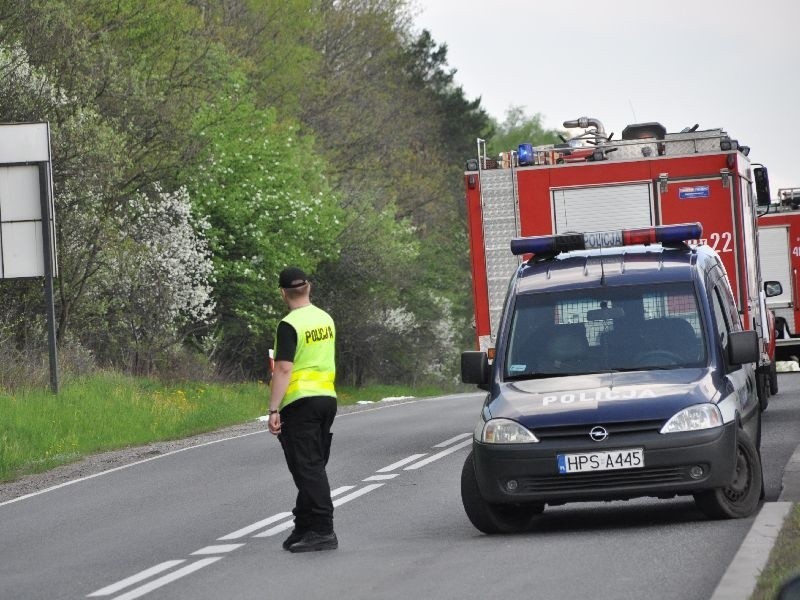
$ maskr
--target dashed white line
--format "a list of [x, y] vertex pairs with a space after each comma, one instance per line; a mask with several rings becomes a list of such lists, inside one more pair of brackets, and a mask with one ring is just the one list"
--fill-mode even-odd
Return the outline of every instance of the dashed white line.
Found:
[[349, 486], [342, 486], [331, 491], [331, 498], [337, 497], [343, 493], [348, 491], [354, 488], [356, 486], [347, 485]]
[[421, 454], [415, 454], [394, 463], [390, 465], [377, 470], [376, 473], [383, 473], [392, 471], [407, 464], [415, 461], [427, 455], [423, 453]]
[[370, 484], [336, 500], [333, 503], [334, 507], [339, 506], [374, 490], [384, 485], [382, 482], [377, 484]]
[[[434, 448], [447, 448], [426, 458], [427, 453], [414, 454], [376, 471], [376, 475], [365, 478], [363, 482], [391, 480], [399, 475], [391, 472], [402, 467], [406, 470], [415, 470], [420, 468], [471, 444], [471, 439], [455, 443], [473, 434], [465, 432], [434, 446]], [[114, 600], [133, 600], [220, 560], [222, 556], [214, 556], [195, 561], [179, 569], [114, 598]], [[108, 596], [180, 564], [186, 560], [167, 561], [92, 593], [88, 597]], [[347, 492], [355, 486], [342, 486], [331, 491], [331, 498], [338, 497], [332, 502], [335, 508], [383, 486], [385, 483], [372, 483], [343, 496]], [[219, 541], [239, 539], [270, 524], [292, 516], [291, 512], [282, 512], [218, 538]], [[244, 543], [207, 546], [192, 553], [193, 556], [226, 553], [246, 545]], [[269, 537], [293, 527], [293, 520], [288, 520], [252, 537]]]
[[384, 474], [380, 474], [371, 476], [366, 478], [362, 480], [363, 482], [376, 481], [381, 481], [393, 479], [399, 475], [398, 473], [386, 473]]
[[259, 538], [264, 537], [269, 537], [276, 534], [291, 528], [294, 526], [293, 520], [290, 520], [255, 535], [253, 537]]
[[114, 600], [133, 600], [165, 585], [201, 569], [222, 559], [222, 557], [212, 557], [201, 559], [173, 572], [163, 576], [148, 583], [114, 598]]
[[460, 434], [449, 439], [445, 441], [435, 445], [434, 448], [443, 448], [448, 446], [451, 444], [468, 437], [472, 436], [474, 434], [471, 432]]
[[405, 467], [404, 470], [415, 470], [427, 465], [428, 464], [446, 456], [472, 444], [472, 439], [464, 441], [438, 453], [432, 455], [411, 465]]
[[218, 541], [222, 541], [239, 539], [248, 535], [254, 531], [261, 529], [266, 526], [290, 516], [292, 516], [292, 512], [282, 512], [242, 528], [219, 538]]
[[185, 559], [167, 561], [151, 567], [118, 582], [105, 587], [90, 594], [86, 597], [93, 597], [108, 596], [166, 570], [185, 562]]
[[213, 545], [202, 548], [192, 553], [191, 555], [214, 555], [227, 553], [237, 549], [245, 545], [244, 543], [240, 543], [236, 544]]
[[[262, 529], [268, 525], [292, 516], [292, 512], [281, 512], [249, 525], [217, 539], [219, 541], [236, 540], [247, 536], [255, 531]], [[342, 486], [331, 491], [331, 498], [335, 497], [354, 488], [356, 486]], [[268, 530], [273, 533], [264, 532], [268, 535], [273, 535], [288, 528], [285, 524]], [[289, 525], [294, 524], [290, 520]]]

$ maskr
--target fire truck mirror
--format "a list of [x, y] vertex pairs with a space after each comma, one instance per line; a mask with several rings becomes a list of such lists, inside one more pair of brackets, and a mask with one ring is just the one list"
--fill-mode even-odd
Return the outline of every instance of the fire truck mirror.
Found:
[[758, 206], [768, 206], [771, 202], [768, 175], [768, 171], [766, 167], [761, 166], [753, 169], [755, 183], [757, 202]]
[[765, 281], [764, 284], [765, 297], [775, 297], [781, 295], [783, 292], [782, 285], [780, 281]]

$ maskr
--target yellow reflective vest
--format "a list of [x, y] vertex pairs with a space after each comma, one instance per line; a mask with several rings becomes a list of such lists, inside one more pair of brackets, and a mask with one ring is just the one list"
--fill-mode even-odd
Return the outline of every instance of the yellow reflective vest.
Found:
[[323, 310], [311, 304], [292, 310], [283, 320], [295, 329], [297, 336], [297, 344], [290, 381], [287, 391], [280, 405], [280, 409], [301, 397], [320, 396], [337, 396], [334, 388], [335, 372], [335, 327], [332, 318]]

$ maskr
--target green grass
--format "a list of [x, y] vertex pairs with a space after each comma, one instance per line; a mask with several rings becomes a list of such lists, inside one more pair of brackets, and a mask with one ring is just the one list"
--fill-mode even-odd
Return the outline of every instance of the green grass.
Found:
[[[44, 390], [22, 391], [12, 394], [0, 393], [0, 481], [9, 481], [26, 474], [41, 472], [96, 452], [142, 445], [156, 441], [181, 438], [253, 420], [266, 412], [269, 390], [263, 383], [231, 384], [186, 383], [169, 385], [142, 378], [134, 378], [112, 373], [104, 373], [74, 380], [64, 385], [57, 397]], [[340, 404], [353, 404], [361, 400], [377, 400], [389, 396], [420, 396], [441, 394], [443, 390], [434, 387], [413, 389], [394, 386], [375, 386], [357, 389], [346, 387], [337, 388]]]
[[761, 574], [755, 591], [750, 600], [770, 600], [776, 597], [781, 585], [787, 581], [790, 577], [800, 575], [800, 504], [795, 504], [785, 521], [782, 529], [771, 552], [767, 566]]

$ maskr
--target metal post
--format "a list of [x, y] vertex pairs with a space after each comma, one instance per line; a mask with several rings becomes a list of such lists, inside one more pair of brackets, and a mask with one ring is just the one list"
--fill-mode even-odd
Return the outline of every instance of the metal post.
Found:
[[41, 211], [44, 272], [44, 286], [49, 348], [50, 387], [53, 394], [57, 394], [59, 390], [55, 317], [54, 306], [53, 265], [52, 228], [53, 216], [51, 212], [50, 189], [47, 162], [38, 162]]

